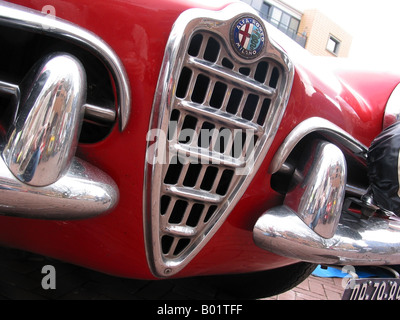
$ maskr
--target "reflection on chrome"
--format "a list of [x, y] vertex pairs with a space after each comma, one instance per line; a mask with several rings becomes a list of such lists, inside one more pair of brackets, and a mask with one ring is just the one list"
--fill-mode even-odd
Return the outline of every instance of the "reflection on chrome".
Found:
[[[52, 219], [83, 219], [109, 212], [117, 204], [119, 197], [118, 187], [111, 178], [100, 170], [74, 156], [76, 149], [85, 111], [96, 109], [86, 104], [86, 76], [84, 68], [76, 58], [68, 54], [56, 53], [48, 56], [36, 64], [27, 75], [19, 86], [0, 81], [0, 92], [11, 95], [13, 103], [11, 122], [6, 134], [4, 147], [0, 161], [0, 214], [29, 218]], [[115, 118], [115, 114], [105, 114], [101, 111], [101, 118]]]
[[32, 69], [20, 86], [21, 98], [17, 118], [8, 133], [7, 142], [2, 154], [7, 165], [17, 178], [23, 182], [36, 186], [44, 186], [55, 182], [63, 175], [70, 165], [76, 149], [84, 114], [83, 106], [86, 99], [86, 77], [84, 69], [78, 60], [71, 56], [63, 54], [51, 56], [37, 66]]
[[400, 264], [400, 222], [395, 220], [376, 218], [362, 220], [350, 215], [342, 215], [335, 234], [332, 238], [326, 239], [320, 236], [308, 227], [292, 210], [285, 206], [278, 206], [268, 211], [260, 217], [255, 225], [253, 233], [254, 240], [257, 246], [270, 252], [291, 258], [319, 264], [344, 265], [395, 265]]
[[16, 179], [13, 174], [9, 171], [3, 160], [0, 157], [0, 214], [9, 215], [15, 217], [68, 220], [73, 219], [81, 219], [93, 217], [110, 211], [117, 204], [119, 197], [118, 188], [112, 179], [100, 170], [85, 162], [77, 158], [73, 158], [71, 165], [67, 173], [56, 182], [50, 185], [40, 188], [28, 185]]
[[305, 223], [318, 234], [325, 238], [331, 238], [335, 233], [339, 220], [344, 200], [347, 175], [347, 167], [345, 157], [339, 148], [332, 144], [327, 142], [321, 142], [316, 145], [315, 149], [308, 158], [302, 165], [301, 172], [302, 181], [298, 183], [294, 189], [286, 195], [284, 204], [294, 210]]

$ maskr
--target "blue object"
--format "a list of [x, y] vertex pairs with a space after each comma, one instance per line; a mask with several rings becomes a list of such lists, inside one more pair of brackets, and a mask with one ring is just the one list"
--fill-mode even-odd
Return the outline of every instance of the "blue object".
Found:
[[[395, 276], [388, 271], [381, 268], [375, 267], [353, 267], [355, 271], [359, 278], [392, 278]], [[319, 264], [318, 267], [313, 271], [312, 275], [319, 277], [326, 278], [338, 278], [351, 277], [351, 275], [346, 272], [341, 270], [342, 267], [338, 266], [338, 268], [328, 267], [323, 267]]]

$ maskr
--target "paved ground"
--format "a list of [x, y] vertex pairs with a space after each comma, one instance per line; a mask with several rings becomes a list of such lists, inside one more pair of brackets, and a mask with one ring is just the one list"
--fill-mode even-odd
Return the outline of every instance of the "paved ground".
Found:
[[289, 291], [273, 297], [267, 298], [264, 300], [341, 300], [344, 290], [342, 283], [343, 278], [321, 278], [312, 275], [295, 288]]
[[[204, 298], [204, 292], [193, 290], [194, 285], [190, 283], [183, 284], [170, 281], [159, 282], [143, 281], [117, 278], [47, 258], [22, 251], [0, 247], [0, 300], [81, 300], [150, 300], [163, 299], [180, 300]], [[293, 290], [264, 300], [340, 300], [343, 292], [341, 283], [342, 279], [328, 278], [319, 278], [311, 276]], [[42, 274], [42, 267], [49, 264], [56, 268], [56, 290], [43, 290], [42, 281], [47, 274]], [[227, 298], [219, 295], [218, 299]], [[210, 296], [210, 299], [216, 298]]]

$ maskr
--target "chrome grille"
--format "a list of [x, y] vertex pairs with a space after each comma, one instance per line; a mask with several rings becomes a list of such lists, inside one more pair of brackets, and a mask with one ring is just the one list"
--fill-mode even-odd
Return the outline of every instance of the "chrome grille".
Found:
[[[160, 277], [174, 274], [183, 268], [195, 255], [223, 222], [245, 190], [266, 152], [282, 115], [291, 76], [288, 66], [276, 54], [276, 49], [268, 42], [268, 50], [254, 62], [250, 63], [235, 55], [229, 41], [230, 24], [237, 16], [238, 9], [243, 9], [242, 4], [229, 6], [226, 10], [203, 17], [204, 11], [191, 10], [183, 14], [176, 23], [168, 45], [153, 108], [153, 115], [160, 115], [151, 123], [151, 129], [157, 128], [166, 133], [165, 146], [158, 141], [157, 155], [148, 155], [153, 161], [147, 169], [147, 192], [145, 217], [147, 246], [149, 261], [154, 273]], [[212, 15], [220, 19], [227, 15], [226, 23], [218, 27]], [[179, 40], [175, 36], [175, 30], [184, 30], [183, 36]], [[274, 55], [268, 54], [271, 50]]]

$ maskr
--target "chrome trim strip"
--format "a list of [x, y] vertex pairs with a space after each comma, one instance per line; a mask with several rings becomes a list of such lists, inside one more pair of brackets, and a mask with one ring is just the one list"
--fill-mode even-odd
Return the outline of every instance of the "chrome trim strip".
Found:
[[[230, 35], [232, 25], [238, 18], [247, 15], [258, 16], [250, 6], [240, 2], [229, 5], [221, 11], [214, 11], [199, 9], [191, 9], [181, 14], [175, 23], [166, 47], [164, 58], [155, 95], [150, 129], [168, 129], [172, 110], [180, 112], [176, 130], [182, 129], [183, 118], [189, 115], [197, 118], [198, 122], [195, 130], [200, 130], [201, 123], [210, 122], [218, 128], [252, 130], [252, 136], [246, 135], [243, 151], [239, 161], [246, 161], [245, 167], [228, 168], [234, 173], [226, 194], [218, 196], [215, 192], [226, 165], [234, 165], [233, 161], [215, 166], [218, 170], [208, 195], [206, 191], [200, 190], [199, 184], [206, 175], [208, 164], [202, 165], [194, 187], [182, 188], [182, 180], [189, 169], [188, 165], [184, 165], [176, 183], [165, 194], [164, 177], [169, 166], [147, 161], [155, 157], [154, 149], [161, 158], [169, 158], [171, 150], [178, 149], [175, 141], [167, 141], [165, 150], [148, 148], [146, 158], [144, 194], [144, 220], [146, 252], [150, 268], [155, 276], [162, 277], [175, 275], [187, 265], [206, 244], [222, 224], [244, 193], [265, 157], [277, 131], [288, 101], [295, 69], [286, 54], [270, 39], [266, 39], [262, 53], [255, 59], [251, 61], [237, 55], [231, 46]], [[259, 99], [253, 119], [257, 118], [263, 99], [272, 99], [265, 122], [261, 126], [254, 120], [240, 118], [247, 99], [242, 98], [235, 113], [226, 112], [226, 102], [234, 87], [244, 91], [244, 96], [257, 93]], [[269, 67], [266, 79], [271, 79], [275, 66], [279, 71], [279, 82], [276, 88], [269, 87], [269, 83], [257, 84], [251, 80], [259, 61], [267, 62]], [[200, 104], [189, 98], [195, 90], [195, 80], [200, 74], [209, 77], [211, 84], [205, 90], [205, 102]], [[217, 80], [226, 84], [226, 93], [220, 109], [213, 108], [208, 104]], [[212, 37], [221, 45], [215, 64], [206, 59], [200, 61], [192, 56], [203, 57], [207, 41]], [[191, 70], [192, 75], [184, 98], [176, 96], [176, 91], [183, 66]], [[191, 211], [196, 205], [203, 206], [195, 229], [185, 229]], [[189, 55], [188, 50], [189, 43], [195, 34], [202, 34], [202, 45], [197, 55]], [[179, 211], [183, 216], [181, 223], [168, 222], [174, 207], [178, 201], [185, 202], [187, 206]], [[231, 70], [222, 68], [224, 56], [234, 64]], [[253, 69], [248, 78], [240, 73], [240, 67], [249, 67]], [[251, 138], [258, 138], [252, 154], [248, 148]], [[165, 211], [161, 213], [162, 197], [170, 199]], [[170, 242], [167, 247], [163, 247], [163, 238]], [[188, 243], [184, 247], [179, 245], [182, 240]], [[177, 250], [181, 250], [178, 255], [173, 253]], [[186, 238], [174, 237], [178, 234]], [[189, 147], [197, 146], [189, 143]], [[217, 210], [210, 215], [211, 210]], [[269, 27], [265, 25], [267, 33]]]
[[0, 93], [3, 93], [16, 96], [19, 96], [19, 89], [18, 85], [13, 84], [8, 82], [2, 81], [0, 79]]
[[352, 195], [356, 196], [361, 197], [367, 193], [367, 189], [359, 187], [360, 186], [355, 186], [347, 184], [346, 187], [346, 192]]
[[213, 120], [227, 126], [233, 126], [238, 129], [249, 130], [255, 131], [257, 134], [261, 134], [263, 132], [263, 128], [259, 125], [251, 122], [245, 121], [241, 118], [237, 117], [234, 115], [230, 115], [229, 117], [218, 109], [213, 108], [199, 105], [198, 104], [185, 101], [180, 101], [176, 104], [176, 108], [184, 110], [190, 112], [197, 113], [203, 117], [209, 117], [215, 119]]
[[129, 81], [124, 66], [112, 48], [96, 35], [78, 26], [54, 16], [49, 17], [40, 12], [7, 2], [0, 2], [0, 24], [13, 27], [17, 26], [21, 28], [50, 35], [57, 38], [67, 39], [88, 49], [95, 55], [101, 59], [103, 63], [107, 66], [115, 81], [118, 103], [119, 126], [121, 131], [126, 128], [130, 116], [131, 100], [131, 95]]
[[285, 206], [280, 206], [269, 210], [261, 216], [255, 225], [253, 233], [255, 244], [266, 251], [290, 258], [319, 264], [346, 265], [395, 265], [400, 264], [400, 220], [396, 220], [376, 218], [362, 219], [343, 214], [335, 234], [330, 240], [323, 238], [310, 229], [292, 210]]
[[[85, 113], [85, 117], [89, 118], [96, 121], [107, 122], [114, 122], [117, 117], [117, 113], [111, 108], [106, 108], [101, 106], [85, 103], [84, 105]], [[1, 81], [0, 79], [0, 93], [14, 96], [17, 102], [16, 105], [20, 100], [20, 90], [18, 85], [9, 82]]]
[[232, 83], [245, 88], [249, 90], [254, 92], [261, 93], [267, 96], [273, 96], [276, 90], [272, 88], [263, 86], [256, 82], [256, 81], [244, 76], [239, 76], [228, 69], [216, 66], [212, 63], [207, 62], [193, 57], [189, 57], [188, 60], [187, 65], [194, 69], [208, 73], [215, 74], [215, 75], [224, 79], [224, 81]]
[[244, 168], [246, 164], [245, 161], [242, 161], [235, 158], [231, 157], [202, 148], [198, 148], [187, 146], [180, 144], [176, 144], [170, 147], [184, 157], [188, 155], [194, 160], [198, 160], [199, 163], [212, 163], [232, 168]]
[[295, 147], [304, 137], [313, 132], [319, 132], [337, 140], [350, 150], [356, 155], [366, 160], [366, 155], [368, 148], [360, 142], [353, 138], [350, 134], [331, 122], [325, 119], [317, 117], [312, 117], [302, 122], [295, 127], [285, 139], [277, 151], [269, 167], [269, 173], [272, 174], [278, 172], [288, 157]]
[[384, 113], [383, 126], [383, 130], [396, 122], [400, 121], [400, 85], [399, 83], [393, 91], [387, 102]]
[[85, 103], [84, 105], [85, 113], [85, 117], [96, 120], [107, 122], [113, 122], [116, 120], [117, 116], [116, 112], [112, 109], [111, 108], [109, 109], [95, 105]]
[[193, 190], [193, 188], [177, 187], [172, 186], [168, 187], [165, 187], [165, 192], [168, 194], [175, 195], [178, 197], [184, 198], [190, 200], [201, 202], [211, 203], [216, 204], [221, 202], [223, 198], [220, 196], [214, 194], [210, 194], [208, 191]]
[[194, 228], [186, 226], [166, 225], [165, 227], [165, 231], [172, 234], [176, 236], [187, 237], [192, 237], [197, 235], [197, 231], [196, 228]]

